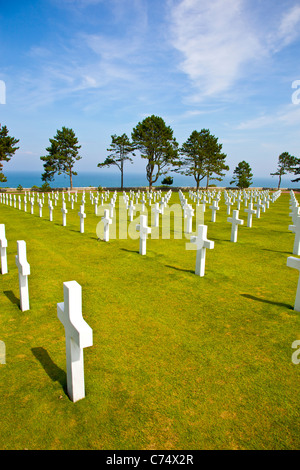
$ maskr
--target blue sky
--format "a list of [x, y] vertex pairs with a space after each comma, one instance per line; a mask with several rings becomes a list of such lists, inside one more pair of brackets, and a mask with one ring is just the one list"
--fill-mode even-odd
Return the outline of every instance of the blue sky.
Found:
[[[130, 134], [138, 122], [152, 114], [163, 117], [167, 125], [171, 125], [178, 143], [182, 144], [194, 130], [209, 129], [219, 140], [226, 154], [231, 176], [236, 165], [244, 159], [249, 163], [255, 176], [267, 176], [276, 169], [278, 156], [285, 150], [300, 158], [300, 81], [294, 89], [291, 84], [300, 79], [300, 1], [282, 0], [276, 2], [269, 0], [134, 0], [13, 0], [9, 2], [0, 0], [0, 79], [6, 86], [5, 104], [0, 104], [0, 122], [9, 128], [10, 134], [20, 139], [20, 148], [11, 161], [3, 166], [5, 170], [43, 171], [39, 157], [44, 154], [50, 140], [62, 126], [73, 128], [81, 145], [82, 160], [75, 165], [78, 171], [99, 171], [97, 164], [105, 159], [112, 135]], [[134, 165], [127, 166], [127, 171], [144, 172], [146, 162], [136, 157]]]

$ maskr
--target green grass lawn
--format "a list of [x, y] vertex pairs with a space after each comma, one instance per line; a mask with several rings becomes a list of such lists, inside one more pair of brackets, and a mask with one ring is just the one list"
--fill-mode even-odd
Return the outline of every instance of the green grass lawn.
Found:
[[[72, 212], [68, 202], [67, 227], [62, 227], [61, 200], [55, 209], [53, 222], [49, 221], [47, 203], [43, 209], [43, 217], [39, 219], [37, 203], [31, 216], [29, 203], [26, 211], [0, 204], [0, 222], [5, 224], [8, 243], [8, 274], [1, 276], [1, 292], [0, 339], [6, 344], [6, 364], [0, 364], [0, 449], [186, 449], [297, 449], [300, 445], [299, 418], [299, 382], [300, 366], [292, 363], [292, 342], [300, 338], [300, 313], [293, 310], [299, 272], [286, 266], [287, 257], [292, 255], [294, 236], [289, 230], [289, 194], [284, 194], [258, 219], [253, 217], [253, 228], [247, 228], [244, 205], [239, 215], [246, 221], [239, 230], [237, 243], [230, 243], [231, 226], [227, 221], [223, 194], [215, 224], [211, 222], [211, 210], [207, 209], [205, 216], [209, 239], [215, 241], [215, 248], [207, 251], [205, 277], [194, 275], [196, 253], [185, 249], [187, 238], [173, 239], [147, 239], [147, 256], [139, 256], [139, 240], [113, 238], [107, 243], [97, 240], [96, 226], [99, 221], [86, 193], [85, 234], [79, 233], [79, 199]], [[65, 330], [58, 319], [56, 304], [63, 301], [63, 282], [75, 280], [82, 286], [83, 317], [93, 330], [94, 345], [84, 350], [86, 398], [75, 403], [71, 402], [66, 392]], [[27, 242], [27, 258], [31, 268], [29, 280], [30, 310], [22, 313], [19, 308], [18, 272], [15, 262], [18, 239]], [[173, 193], [170, 203], [179, 203], [178, 193]]]

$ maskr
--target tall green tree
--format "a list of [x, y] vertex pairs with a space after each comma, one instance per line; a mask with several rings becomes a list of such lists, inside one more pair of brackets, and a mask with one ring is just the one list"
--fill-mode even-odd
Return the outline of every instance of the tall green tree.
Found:
[[221, 181], [224, 176], [224, 171], [228, 171], [229, 167], [225, 164], [226, 154], [222, 153], [222, 144], [218, 144], [218, 139], [207, 129], [202, 129], [201, 132], [194, 130], [180, 149], [180, 164], [176, 171], [187, 176], [193, 176], [196, 182], [197, 190], [199, 187], [200, 181], [206, 177], [206, 190], [208, 187], [210, 179], [220, 180]]
[[0, 182], [5, 182], [8, 180], [5, 176], [2, 171], [3, 169], [3, 163], [1, 163], [5, 161], [8, 162], [19, 148], [20, 147], [16, 147], [16, 145], [19, 141], [20, 140], [14, 138], [14, 137], [9, 136], [8, 132], [9, 132], [7, 127], [0, 124]]
[[57, 130], [57, 133], [53, 139], [49, 139], [51, 145], [45, 149], [48, 153], [48, 155], [39, 158], [44, 162], [44, 172], [42, 175], [42, 180], [48, 182], [53, 181], [55, 174], [66, 174], [70, 180], [70, 188], [73, 188], [72, 176], [77, 174], [73, 169], [76, 162], [82, 158], [79, 154], [78, 150], [82, 147], [78, 144], [78, 140], [73, 130], [62, 126], [62, 130]]
[[134, 128], [131, 135], [133, 143], [136, 149], [140, 151], [141, 157], [147, 160], [146, 174], [149, 184], [150, 191], [154, 182], [155, 183], [161, 175], [165, 175], [178, 158], [178, 144], [173, 135], [173, 131], [170, 127], [166, 125], [164, 120], [160, 117], [152, 115], [152, 116], [146, 118]]
[[229, 170], [229, 166], [225, 164], [225, 162], [227, 155], [222, 152], [222, 144], [218, 143], [218, 138], [211, 134], [208, 129], [202, 129], [205, 141], [205, 156], [204, 168], [206, 179], [206, 189], [208, 188], [210, 180], [214, 180], [221, 181], [225, 175], [224, 172]]
[[195, 180], [197, 189], [198, 191], [199, 185], [201, 180], [205, 178], [206, 174], [205, 168], [206, 154], [207, 131], [203, 128], [200, 132], [195, 130], [191, 134], [187, 140], [182, 146], [179, 151], [180, 155], [180, 162], [179, 166], [175, 171], [187, 176], [193, 176]]
[[134, 147], [130, 141], [127, 135], [125, 133], [121, 136], [113, 135], [111, 137], [112, 140], [110, 148], [106, 150], [111, 153], [107, 157], [103, 163], [98, 163], [97, 167], [102, 167], [114, 165], [118, 167], [121, 173], [121, 189], [123, 189], [124, 165], [125, 161], [130, 161], [132, 164], [133, 162], [132, 158], [128, 155], [132, 154], [134, 156], [135, 154], [133, 153]]
[[244, 189], [249, 187], [252, 183], [252, 178], [253, 176], [252, 171], [250, 166], [247, 162], [243, 160], [238, 165], [235, 169], [233, 173], [233, 180], [229, 183], [232, 184], [236, 184], [236, 186], [240, 189]]
[[[296, 165], [297, 165], [297, 158], [293, 156], [291, 156], [288, 152], [284, 152], [278, 156], [278, 162], [277, 171], [273, 173], [269, 173], [273, 176], [277, 176], [279, 177], [278, 184], [278, 189], [280, 188], [282, 176], [288, 173], [294, 173]], [[293, 180], [296, 181], [298, 180]]]

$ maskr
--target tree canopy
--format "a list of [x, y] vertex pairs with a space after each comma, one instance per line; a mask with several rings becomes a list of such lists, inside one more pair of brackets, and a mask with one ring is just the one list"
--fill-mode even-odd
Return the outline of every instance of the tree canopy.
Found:
[[209, 129], [202, 129], [201, 132], [194, 130], [187, 140], [182, 146], [179, 151], [180, 155], [179, 165], [176, 171], [187, 176], [192, 176], [195, 178], [197, 189], [199, 188], [200, 181], [206, 177], [206, 188], [208, 187], [210, 178], [211, 179], [221, 180], [224, 175], [223, 171], [226, 171], [230, 168], [225, 164], [226, 154], [222, 153], [222, 144], [218, 144], [218, 139], [210, 133]]
[[19, 141], [19, 140], [13, 137], [9, 136], [8, 132], [9, 132], [7, 127], [0, 124], [0, 182], [5, 182], [8, 180], [5, 176], [2, 171], [3, 169], [3, 163], [1, 163], [5, 161], [8, 162], [19, 148], [20, 147], [16, 147], [16, 145]]
[[62, 130], [57, 130], [57, 133], [53, 139], [49, 139], [51, 145], [45, 149], [48, 153], [48, 155], [39, 158], [44, 162], [44, 172], [42, 175], [42, 180], [48, 182], [53, 181], [55, 174], [66, 174], [70, 179], [70, 188], [73, 188], [72, 176], [78, 174], [73, 169], [75, 162], [83, 158], [77, 154], [81, 147], [78, 143], [78, 140], [73, 130], [62, 126]]
[[247, 162], [243, 160], [238, 164], [233, 173], [233, 180], [229, 183], [232, 184], [236, 184], [237, 188], [243, 189], [248, 188], [252, 183], [252, 178], [253, 176], [252, 171], [250, 166]]
[[149, 184], [149, 189], [151, 189], [153, 184], [157, 181], [160, 176], [167, 173], [171, 165], [173, 165], [177, 159], [178, 155], [178, 144], [173, 135], [173, 131], [170, 127], [166, 125], [164, 120], [160, 117], [152, 115], [152, 116], [146, 118], [134, 128], [131, 135], [133, 144], [137, 150], [139, 150], [142, 158], [147, 159], [146, 173]]
[[115, 134], [111, 136], [112, 141], [110, 148], [106, 150], [111, 153], [107, 157], [103, 163], [98, 163], [97, 167], [102, 167], [114, 165], [118, 167], [121, 173], [121, 189], [123, 189], [124, 166], [124, 162], [127, 161], [133, 162], [133, 161], [129, 154], [136, 155], [133, 153], [134, 147], [130, 141], [127, 135], [125, 133], [121, 136], [118, 136]]
[[[279, 176], [278, 185], [278, 189], [280, 188], [282, 176], [288, 173], [294, 173], [296, 169], [295, 167], [296, 167], [298, 160], [296, 157], [292, 156], [287, 152], [284, 152], [278, 156], [278, 164], [276, 172], [272, 173], [269, 173], [273, 176]], [[298, 180], [293, 180], [296, 181]]]

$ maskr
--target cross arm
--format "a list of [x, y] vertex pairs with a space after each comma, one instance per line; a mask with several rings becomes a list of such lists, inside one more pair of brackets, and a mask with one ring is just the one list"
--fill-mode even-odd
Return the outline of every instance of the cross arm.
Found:
[[287, 260], [287, 266], [292, 268], [297, 269], [300, 271], [300, 259], [295, 257], [288, 257]]

